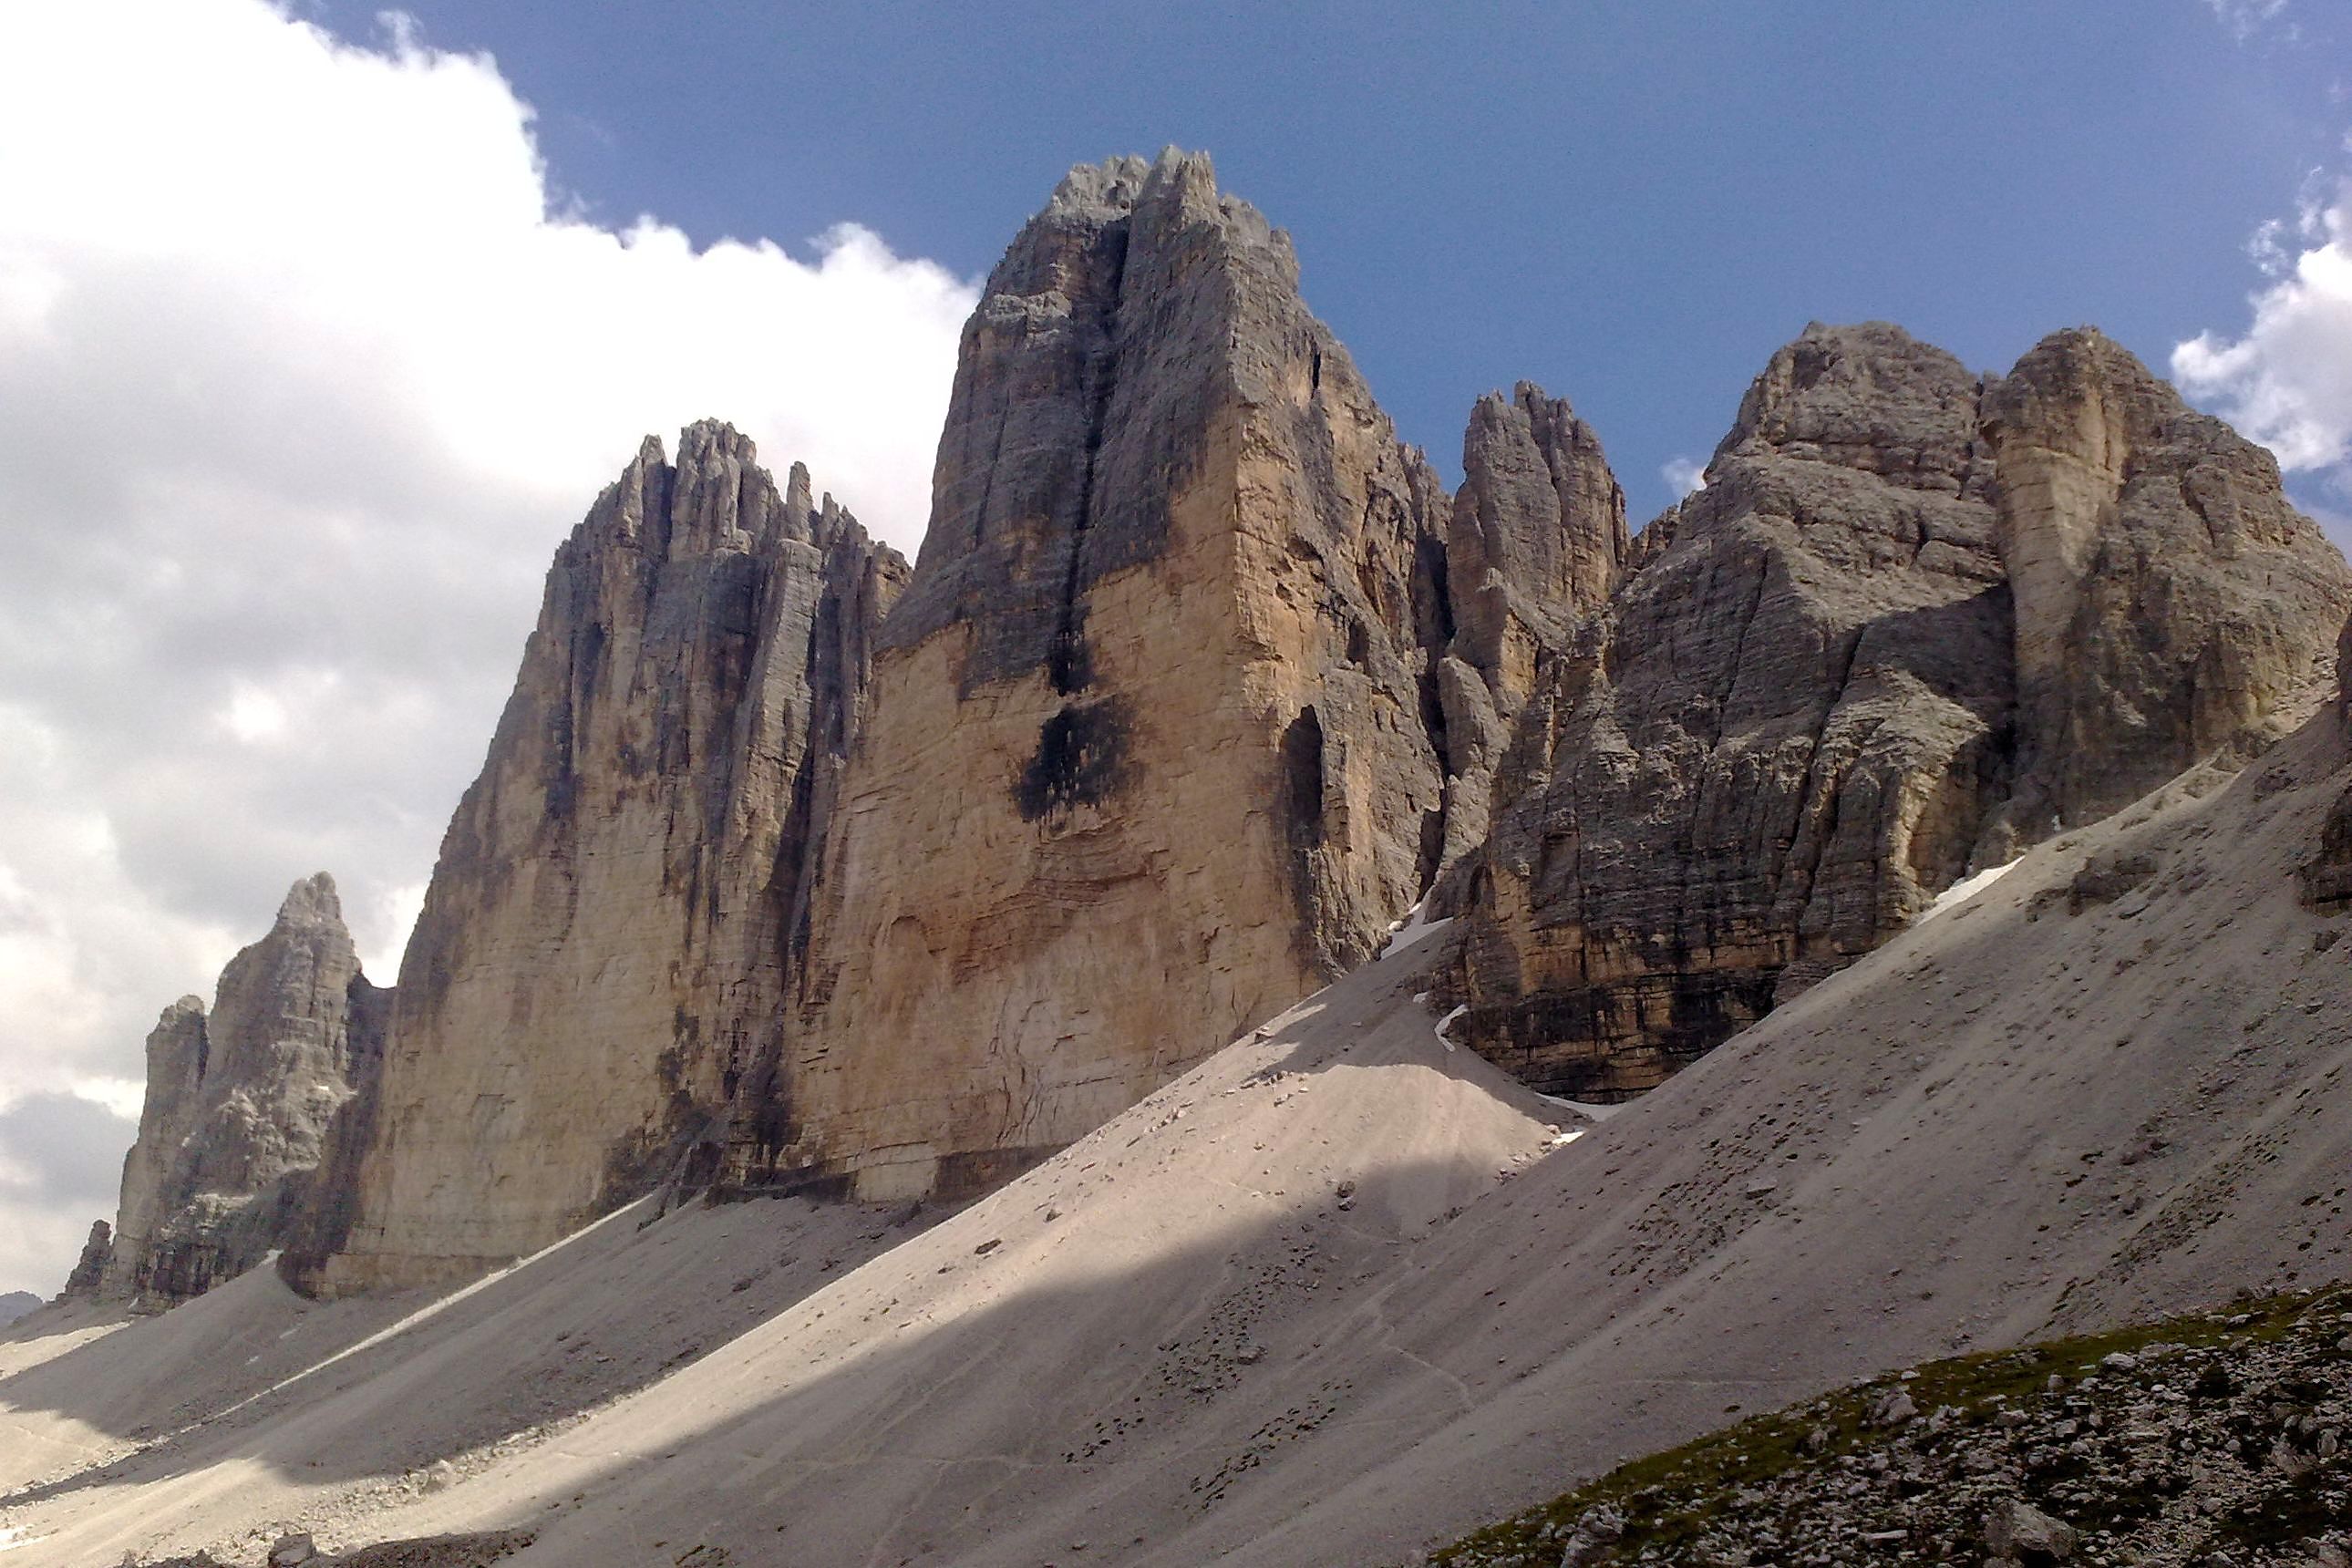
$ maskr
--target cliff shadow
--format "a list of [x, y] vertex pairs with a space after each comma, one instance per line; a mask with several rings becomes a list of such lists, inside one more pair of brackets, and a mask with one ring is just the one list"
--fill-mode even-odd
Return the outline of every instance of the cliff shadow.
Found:
[[[1493, 1185], [1492, 1160], [1404, 1163], [1358, 1176], [1344, 1207], [1326, 1186], [1274, 1213], [1241, 1214], [1164, 1250], [1131, 1239], [1132, 1226], [1084, 1226], [1085, 1196], [1052, 1221], [1026, 1203], [1003, 1224], [955, 1225], [921, 1235], [817, 1292], [636, 1384], [637, 1398], [577, 1423], [553, 1416], [524, 1443], [467, 1448], [451, 1435], [487, 1428], [470, 1370], [506, 1353], [520, 1333], [552, 1331], [556, 1295], [595, 1293], [603, 1319], [657, 1319], [659, 1308], [632, 1294], [638, 1270], [610, 1267], [530, 1291], [437, 1334], [403, 1334], [310, 1378], [111, 1466], [21, 1491], [5, 1500], [36, 1531], [47, 1503], [59, 1508], [55, 1539], [97, 1562], [152, 1546], [155, 1520], [171, 1521], [175, 1551], [311, 1510], [351, 1517], [340, 1489], [320, 1498], [259, 1487], [225, 1506], [214, 1472], [251, 1465], [294, 1489], [399, 1478], [407, 1466], [452, 1457], [457, 1484], [377, 1513], [352, 1543], [462, 1530], [530, 1528], [539, 1541], [518, 1563], [920, 1561], [1014, 1531], [1046, 1543], [1108, 1490], [1174, 1490], [1153, 1505], [1212, 1509], [1273, 1450], [1345, 1417], [1350, 1387], [1339, 1368], [1385, 1331], [1349, 1289], [1385, 1272], [1444, 1219], [1422, 1214], [1433, 1188], [1469, 1194]], [[1191, 1180], [1151, 1201], [1213, 1205], [1227, 1194]], [[789, 1200], [709, 1211], [744, 1219]], [[1433, 1394], [1450, 1374], [1425, 1372]], [[1412, 1436], [1384, 1427], [1382, 1446]]]

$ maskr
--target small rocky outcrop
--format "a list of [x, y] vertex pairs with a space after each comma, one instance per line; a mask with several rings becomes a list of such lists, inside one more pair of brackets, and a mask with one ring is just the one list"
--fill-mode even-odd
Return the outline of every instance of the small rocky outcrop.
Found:
[[1608, 605], [1547, 662], [1496, 776], [1492, 835], [1454, 882], [1467, 940], [1452, 987], [1477, 1048], [1542, 1088], [1586, 1099], [1635, 1093], [1908, 923], [1941, 887], [2070, 823], [2106, 814], [2199, 762], [2242, 762], [2307, 712], [2352, 587], [2343, 559], [2282, 497], [2270, 458], [2180, 400], [2114, 343], [2086, 330], [2046, 339], [2006, 378], [1983, 378], [1894, 327], [1811, 328], [1767, 365], [1708, 468], [1708, 484], [1643, 533], [1662, 533]]
[[1444, 781], [1431, 658], [1444, 634], [1443, 489], [1418, 454], [1402, 447], [1344, 350], [1302, 302], [1290, 240], [1245, 203], [1220, 194], [1206, 157], [1171, 153], [1076, 169], [1007, 250], [966, 331], [935, 477], [933, 519], [910, 586], [880, 634], [871, 721], [859, 736], [822, 875], [817, 942], [806, 979], [811, 1039], [739, 1150], [735, 1173], [747, 1182], [845, 1180], [868, 1195], [967, 1189], [1076, 1137], [1243, 1029], [1369, 956], [1433, 876], [1444, 846]]
[[1623, 1468], [1427, 1556], [1432, 1568], [1534, 1568], [1826, 1562], [1968, 1562], [1997, 1568], [2053, 1568], [2061, 1563], [2132, 1563], [2152, 1568], [2346, 1568], [2352, 1548], [2352, 1297], [2305, 1294], [1993, 1356], [1935, 1363], [1739, 1425]]
[[87, 1239], [68, 1279], [63, 1294], [67, 1298], [96, 1295], [102, 1285], [106, 1266], [112, 1253], [112, 1232], [109, 1224], [102, 1220], [93, 1222]]
[[907, 566], [794, 467], [780, 490], [746, 437], [708, 421], [683, 432], [675, 465], [652, 437], [556, 554], [541, 614], [483, 770], [457, 809], [404, 958], [381, 1088], [354, 1100], [328, 1154], [331, 1176], [285, 1267], [297, 1287], [325, 1293], [453, 1277], [530, 1251], [665, 1179], [705, 1184], [717, 1173], [730, 1106], [756, 1067], [780, 1054], [807, 929], [810, 877], [864, 697], [872, 630], [903, 583]]
[[342, 919], [335, 885], [323, 872], [292, 886], [268, 936], [235, 955], [220, 977], [212, 1011], [192, 995], [167, 1007], [146, 1042], [147, 1082], [138, 1136], [126, 1159], [116, 1226], [97, 1225], [67, 1290], [165, 1308], [248, 1268], [293, 1234], [337, 1111], [373, 1081], [382, 1060], [383, 992], [367, 981]]

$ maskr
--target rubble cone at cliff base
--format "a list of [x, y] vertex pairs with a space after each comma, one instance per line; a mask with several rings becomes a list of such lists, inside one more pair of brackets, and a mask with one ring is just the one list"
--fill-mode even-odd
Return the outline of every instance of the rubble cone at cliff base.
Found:
[[732, 1165], [743, 1184], [845, 1184], [867, 1196], [974, 1191], [1079, 1136], [1233, 1036], [1370, 955], [1433, 876], [1445, 844], [1445, 779], [1432, 662], [1444, 637], [1444, 491], [1420, 455], [1402, 447], [1344, 350], [1302, 303], [1289, 237], [1217, 187], [1207, 158], [1173, 153], [1075, 169], [1000, 261], [965, 331], [935, 477], [933, 514], [911, 584], [881, 631], [869, 718], [854, 748], [824, 867], [806, 989], [809, 1037]]
[[364, 979], [331, 879], [322, 873], [293, 885], [268, 936], [236, 954], [224, 970], [209, 1016], [200, 997], [185, 996], [166, 1009], [146, 1043], [146, 1088], [137, 1139], [125, 1159], [118, 1215], [110, 1236], [98, 1225], [67, 1291], [169, 1307], [251, 1267], [292, 1235], [313, 1190], [330, 1124], [341, 1106], [370, 1090], [382, 1064], [387, 994]]
[[385, 1077], [336, 1129], [336, 1184], [286, 1264], [291, 1279], [326, 1293], [457, 1276], [527, 1253], [663, 1179], [705, 1184], [717, 1174], [730, 1106], [752, 1073], [781, 1052], [807, 926], [810, 879], [860, 707], [873, 628], [904, 581], [905, 563], [793, 468], [780, 491], [744, 436], [708, 421], [684, 430], [674, 466], [652, 437], [556, 555], [539, 621], [482, 771], [453, 818], [404, 963]]
[[1892, 326], [1814, 327], [1772, 358], [1709, 466], [1706, 485], [1671, 514], [1672, 535], [1540, 670], [1494, 784], [1494, 830], [1448, 887], [1467, 920], [1465, 963], [1443, 990], [1468, 1006], [1465, 1037], [1536, 1085], [1581, 1099], [1616, 1099], [1643, 1089], [1909, 923], [1942, 889], [2061, 827], [2106, 815], [2202, 761], [2241, 764], [2308, 712], [2327, 684], [2326, 656], [2352, 598], [2352, 575], [2315, 526], [2286, 505], [2270, 457], [2180, 400], [2120, 348], [2092, 331], [2061, 332], [2034, 348], [2007, 378], [1982, 378]]

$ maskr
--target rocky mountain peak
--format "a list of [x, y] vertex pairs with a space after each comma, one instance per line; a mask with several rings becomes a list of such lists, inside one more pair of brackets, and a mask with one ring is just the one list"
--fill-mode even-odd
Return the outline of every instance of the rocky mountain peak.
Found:
[[314, 931], [342, 927], [342, 913], [336, 884], [331, 875], [322, 871], [293, 883], [276, 915], [274, 935], [289, 934], [295, 930]]
[[339, 1190], [287, 1257], [296, 1284], [325, 1292], [445, 1277], [530, 1249], [688, 1166], [709, 1180], [731, 1097], [784, 1049], [814, 865], [863, 699], [872, 636], [908, 568], [794, 468], [781, 492], [747, 437], [720, 421], [700, 421], [680, 433], [675, 464], [650, 437], [557, 553], [537, 625], [483, 771], [457, 807], [405, 957], [390, 1025], [394, 1047], [380, 1092], [352, 1100], [330, 1155]]
[[793, 1081], [778, 1089], [736, 1164], [747, 1181], [849, 1182], [862, 1194], [962, 1190], [1070, 1140], [1245, 1026], [1365, 957], [1426, 885], [1443, 852], [1445, 787], [1432, 662], [1445, 637], [1443, 487], [1397, 438], [1342, 349], [1300, 299], [1290, 245], [1251, 207], [1218, 192], [1208, 159], [1175, 153], [1079, 168], [1013, 242], [966, 328], [934, 479], [932, 521], [907, 595], [881, 628], [872, 710], [844, 784], [850, 803], [828, 845], [807, 985], [815, 1043]]
[[146, 1042], [147, 1081], [137, 1141], [126, 1159], [117, 1223], [103, 1256], [77, 1271], [78, 1289], [163, 1306], [193, 1295], [250, 1266], [288, 1237], [304, 1204], [335, 1112], [370, 1081], [380, 1065], [382, 1014], [345, 927], [334, 881], [323, 872], [293, 883], [268, 934], [233, 957], [222, 973], [212, 1010], [192, 994], [164, 1009]]
[[1813, 321], [1797, 339], [1777, 351], [1744, 397], [1731, 429], [1716, 450], [1716, 462], [1728, 457], [1787, 458], [1820, 462], [1867, 474], [1908, 488], [1951, 493], [1971, 492], [1984, 479], [1977, 465], [1979, 377], [1948, 353], [1914, 338], [1900, 327], [1882, 321], [1834, 327]]
[[1768, 362], [1715, 456], [1706, 486], [1670, 513], [1671, 533], [1608, 603], [1584, 644], [1547, 665], [1493, 794], [1507, 805], [1471, 868], [1461, 994], [1481, 1047], [1540, 1084], [1580, 1097], [1637, 1091], [1900, 929], [1944, 886], [2068, 825], [2110, 813], [2195, 764], [2242, 762], [2309, 709], [2352, 586], [2344, 561], [2280, 495], [2275, 467], [2093, 330], [2054, 334], [2004, 377], [1982, 377], [1893, 325], [1809, 328]]

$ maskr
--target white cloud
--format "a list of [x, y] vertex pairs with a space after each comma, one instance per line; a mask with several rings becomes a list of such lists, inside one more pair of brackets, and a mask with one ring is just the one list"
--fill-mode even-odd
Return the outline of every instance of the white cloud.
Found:
[[2288, 0], [2205, 0], [2216, 17], [2237, 39], [2243, 43], [2270, 23], [2281, 17], [2287, 8]]
[[[653, 217], [604, 229], [555, 203], [521, 103], [488, 59], [436, 52], [396, 20], [375, 47], [344, 43], [260, 0], [121, 0], [11, 10], [12, 78], [0, 107], [0, 1110], [53, 1094], [120, 1108], [156, 1011], [183, 992], [206, 991], [230, 951], [261, 933], [289, 881], [332, 869], [373, 976], [387, 984], [450, 809], [486, 747], [554, 546], [648, 432], [716, 414], [750, 432], [777, 466], [796, 458], [879, 532], [912, 551], [971, 285], [855, 227], [703, 247]], [[29, 1177], [0, 1194], [0, 1289], [55, 1289], [91, 1213], [38, 1207], [68, 1196]]]
[[2295, 223], [2265, 225], [2250, 247], [2269, 281], [2251, 297], [2252, 322], [2234, 341], [2209, 331], [2176, 346], [2170, 365], [2185, 394], [2215, 405], [2230, 421], [2272, 449], [2288, 472], [2314, 471], [2340, 484], [2352, 456], [2352, 179], [2322, 184], [2307, 195]]
[[1706, 463], [1678, 455], [1663, 465], [1659, 472], [1677, 500], [1706, 488]]

